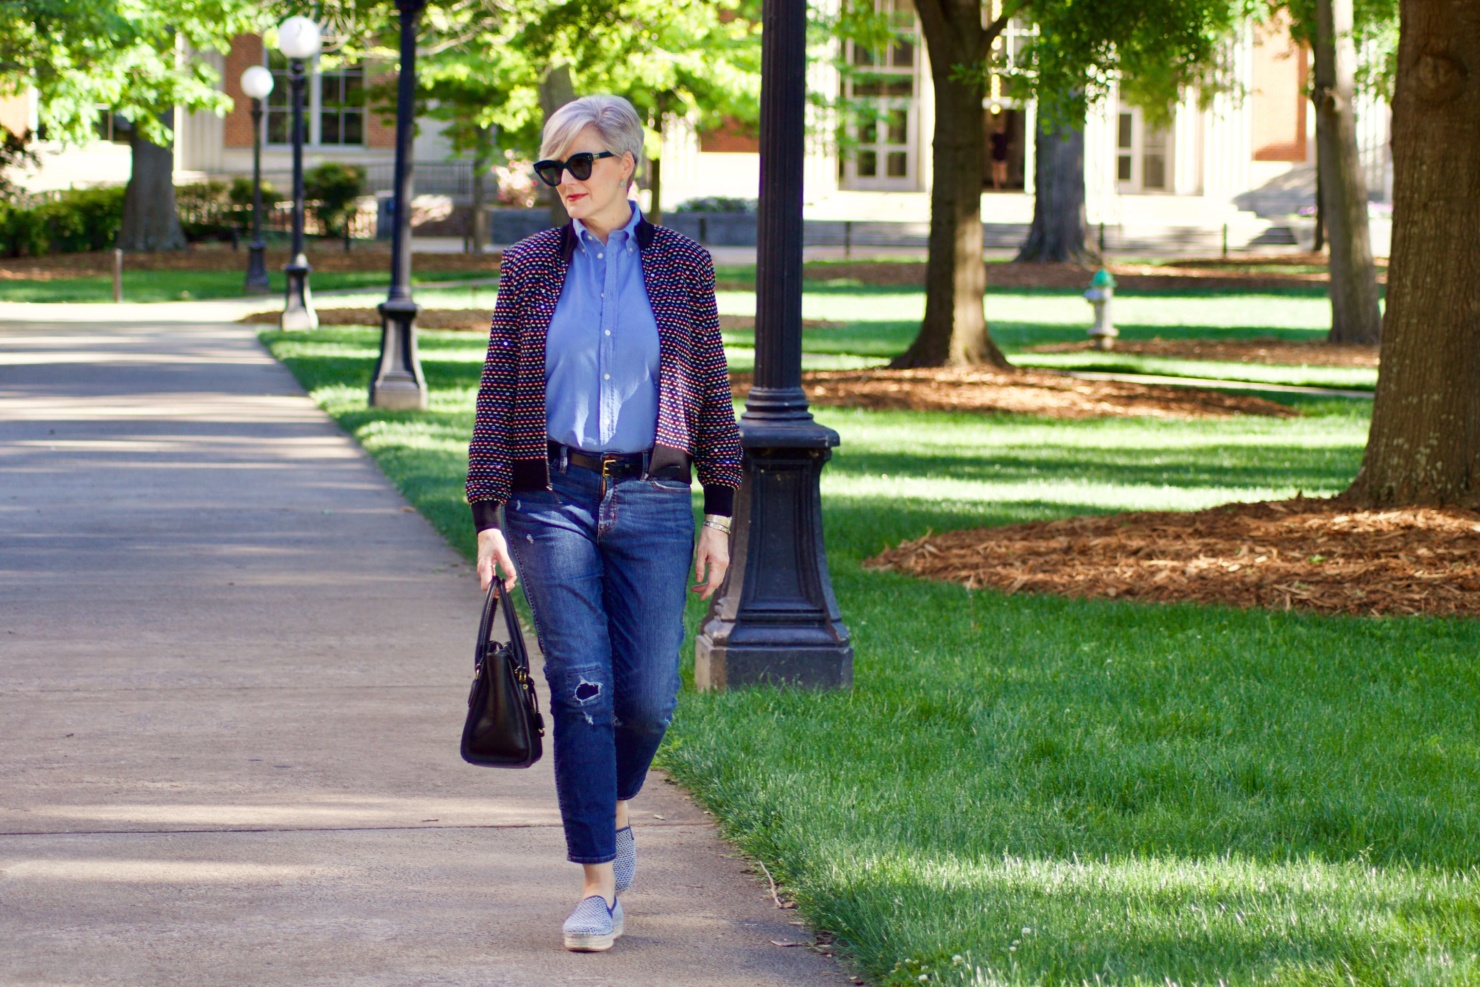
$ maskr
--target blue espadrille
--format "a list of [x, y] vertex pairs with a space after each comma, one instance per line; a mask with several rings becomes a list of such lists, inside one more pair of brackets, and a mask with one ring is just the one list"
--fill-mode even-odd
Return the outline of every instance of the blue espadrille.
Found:
[[631, 826], [616, 830], [616, 856], [614, 860], [615, 888], [617, 893], [623, 893], [631, 887], [635, 876], [636, 864], [636, 854], [635, 841]]
[[603, 898], [598, 895], [583, 898], [563, 924], [564, 948], [574, 951], [603, 951], [611, 949], [616, 939], [623, 934], [624, 919], [620, 901], [616, 899], [610, 909]]

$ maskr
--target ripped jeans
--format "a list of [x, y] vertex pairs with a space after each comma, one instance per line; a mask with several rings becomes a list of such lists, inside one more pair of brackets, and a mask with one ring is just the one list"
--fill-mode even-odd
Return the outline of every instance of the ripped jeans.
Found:
[[637, 795], [676, 706], [687, 581], [694, 548], [694, 520], [690, 488], [681, 482], [634, 477], [615, 481], [551, 458], [551, 490], [513, 493], [505, 507], [505, 532], [534, 619], [551, 696], [554, 772], [570, 861], [600, 864], [615, 859], [615, 803]]

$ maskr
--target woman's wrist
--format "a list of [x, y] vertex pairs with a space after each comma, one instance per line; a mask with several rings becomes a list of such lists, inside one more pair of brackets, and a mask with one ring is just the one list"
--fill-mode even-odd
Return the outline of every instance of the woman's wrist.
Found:
[[703, 518], [703, 527], [714, 529], [726, 535], [730, 534], [731, 530], [731, 518], [728, 516], [706, 513]]

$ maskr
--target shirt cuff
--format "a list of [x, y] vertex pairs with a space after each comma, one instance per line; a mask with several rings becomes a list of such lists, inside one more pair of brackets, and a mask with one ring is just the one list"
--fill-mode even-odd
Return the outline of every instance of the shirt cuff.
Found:
[[476, 530], [480, 532], [491, 529], [499, 528], [498, 512], [501, 505], [494, 501], [485, 500], [471, 503], [470, 505]]
[[704, 486], [704, 508], [703, 513], [726, 517], [732, 517], [735, 490], [729, 486]]

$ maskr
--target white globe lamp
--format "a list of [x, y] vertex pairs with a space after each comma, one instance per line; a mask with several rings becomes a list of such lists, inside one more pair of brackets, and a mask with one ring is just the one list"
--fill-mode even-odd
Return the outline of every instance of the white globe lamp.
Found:
[[278, 49], [287, 59], [306, 60], [317, 55], [321, 48], [321, 30], [318, 24], [310, 18], [302, 16], [294, 16], [283, 21], [278, 30]]
[[255, 65], [248, 68], [242, 73], [240, 81], [243, 93], [250, 98], [257, 99], [265, 99], [271, 92], [274, 86], [274, 81], [271, 71], [260, 65]]

